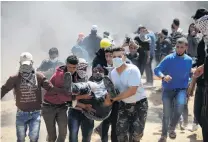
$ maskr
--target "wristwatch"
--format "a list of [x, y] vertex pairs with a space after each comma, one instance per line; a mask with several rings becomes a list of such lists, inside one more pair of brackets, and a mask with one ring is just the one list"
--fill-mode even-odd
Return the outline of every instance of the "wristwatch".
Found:
[[164, 77], [164, 75], [162, 78], [163, 81]]

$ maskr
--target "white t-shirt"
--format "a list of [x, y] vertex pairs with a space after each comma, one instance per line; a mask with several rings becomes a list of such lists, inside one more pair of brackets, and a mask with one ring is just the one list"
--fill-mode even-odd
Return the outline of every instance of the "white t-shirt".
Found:
[[128, 103], [134, 103], [143, 99], [146, 98], [145, 90], [144, 89], [141, 80], [141, 74], [139, 70], [135, 65], [131, 64], [126, 64], [127, 66], [127, 68], [119, 75], [116, 69], [113, 69], [110, 75], [112, 81], [115, 86], [120, 92], [124, 92], [125, 91], [130, 87], [134, 86], [138, 86], [138, 88], [135, 95], [132, 96], [128, 98], [122, 100], [123, 102]]
[[95, 94], [96, 98], [99, 98], [105, 96], [107, 94], [107, 90], [104, 84], [103, 80], [101, 81], [96, 83], [94, 82], [89, 81], [87, 82], [91, 88], [91, 91]]

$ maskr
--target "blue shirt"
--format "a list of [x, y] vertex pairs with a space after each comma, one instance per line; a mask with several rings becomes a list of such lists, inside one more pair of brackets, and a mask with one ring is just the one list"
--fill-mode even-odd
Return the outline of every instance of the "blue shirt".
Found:
[[154, 57], [155, 53], [156, 43], [156, 37], [154, 33], [152, 32], [150, 32], [146, 35], [151, 39], [150, 42], [150, 55]]
[[168, 82], [162, 81], [162, 85], [164, 89], [172, 89], [183, 88], [187, 88], [188, 86], [189, 79], [192, 66], [192, 58], [185, 54], [183, 57], [177, 56], [176, 53], [172, 53], [164, 58], [161, 62], [154, 70], [155, 75], [160, 77], [163, 75], [170, 75], [172, 78], [172, 80]]

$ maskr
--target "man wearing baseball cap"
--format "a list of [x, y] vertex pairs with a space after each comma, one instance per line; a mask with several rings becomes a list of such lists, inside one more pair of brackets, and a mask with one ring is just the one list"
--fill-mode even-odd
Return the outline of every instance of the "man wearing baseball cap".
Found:
[[91, 32], [88, 36], [84, 38], [83, 43], [83, 45], [85, 49], [88, 53], [91, 61], [95, 58], [96, 54], [96, 53], [100, 48], [100, 42], [102, 38], [101, 37], [97, 35], [98, 27], [97, 25], [92, 25]]
[[36, 72], [33, 66], [33, 56], [28, 52], [23, 52], [20, 56], [20, 62], [19, 60], [20, 65], [18, 73], [14, 75], [9, 77], [5, 84], [1, 87], [1, 100], [10, 90], [14, 89], [14, 92], [17, 109], [16, 120], [16, 128], [17, 142], [24, 142], [25, 140], [26, 135], [27, 127], [29, 127], [29, 136], [30, 142], [38, 142], [41, 118], [41, 112], [42, 96], [41, 87], [48, 91], [53, 92], [61, 93], [68, 97], [68, 101], [72, 101], [72, 97], [71, 93], [66, 92], [64, 89], [54, 87], [46, 78], [44, 75], [39, 72]]

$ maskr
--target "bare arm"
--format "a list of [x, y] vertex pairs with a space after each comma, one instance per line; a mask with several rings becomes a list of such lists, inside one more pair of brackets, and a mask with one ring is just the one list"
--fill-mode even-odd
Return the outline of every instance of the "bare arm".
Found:
[[115, 101], [119, 101], [125, 99], [134, 95], [135, 95], [138, 88], [138, 86], [133, 86], [131, 87], [130, 87], [125, 91], [121, 93], [116, 97], [111, 100]]

